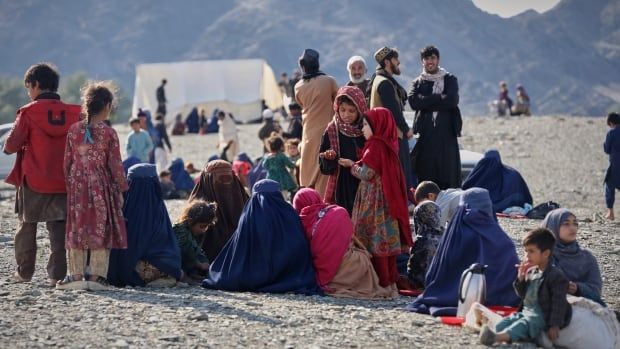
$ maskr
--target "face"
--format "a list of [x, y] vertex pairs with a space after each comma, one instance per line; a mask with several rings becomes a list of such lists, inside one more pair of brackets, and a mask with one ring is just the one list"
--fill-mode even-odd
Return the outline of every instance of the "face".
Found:
[[434, 53], [430, 56], [422, 58], [422, 63], [425, 71], [431, 73], [433, 73], [437, 71], [439, 64], [439, 59]]
[[287, 154], [290, 156], [297, 156], [299, 153], [298, 147], [296, 145], [292, 144], [288, 144], [286, 147]]
[[578, 227], [578, 223], [575, 216], [571, 215], [561, 224], [559, 232], [559, 236], [560, 240], [564, 243], [569, 243], [575, 241], [577, 238]]
[[367, 120], [365, 119], [363, 120], [362, 131], [365, 138], [365, 139], [369, 139], [373, 134], [372, 130]]
[[358, 118], [359, 117], [357, 109], [354, 105], [347, 103], [340, 103], [339, 107], [338, 108], [338, 112], [341, 118], [345, 123], [350, 124], [354, 123]]
[[358, 80], [362, 79], [365, 76], [366, 72], [366, 68], [362, 62], [361, 61], [357, 61], [357, 62], [352, 63], [350, 67], [350, 74], [353, 79]]
[[140, 122], [139, 123], [140, 128], [145, 129], [147, 128], [147, 118], [145, 117], [140, 116], [139, 119]]
[[191, 230], [192, 234], [196, 235], [200, 235], [205, 233], [210, 226], [210, 224], [208, 223], [197, 223], [193, 225], [192, 224]]
[[431, 201], [435, 202], [437, 198], [437, 194], [433, 193], [429, 193], [428, 195], [428, 199]]
[[400, 62], [398, 58], [397, 57], [393, 57], [395, 58], [392, 58], [387, 62], [386, 67], [390, 67], [391, 71], [393, 75], [400, 75], [401, 71], [400, 70]]
[[25, 86], [27, 90], [27, 93], [31, 100], [35, 100], [41, 92], [41, 91], [38, 85], [38, 82], [34, 82], [33, 84], [29, 83], [26, 83]]
[[550, 253], [549, 249], [543, 252], [534, 244], [530, 244], [523, 247], [525, 256], [525, 258], [529, 264], [540, 266], [547, 263]]
[[139, 131], [141, 127], [140, 128], [140, 123], [138, 122], [134, 122], [130, 125], [131, 127], [134, 132], [138, 132]]

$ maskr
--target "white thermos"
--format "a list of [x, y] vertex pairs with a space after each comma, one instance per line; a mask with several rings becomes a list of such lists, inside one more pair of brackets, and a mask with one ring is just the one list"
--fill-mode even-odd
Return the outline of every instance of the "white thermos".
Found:
[[474, 302], [484, 304], [486, 296], [486, 281], [484, 272], [488, 266], [478, 263], [474, 263], [462, 273], [458, 290], [458, 300], [457, 317], [464, 317], [471, 307]]

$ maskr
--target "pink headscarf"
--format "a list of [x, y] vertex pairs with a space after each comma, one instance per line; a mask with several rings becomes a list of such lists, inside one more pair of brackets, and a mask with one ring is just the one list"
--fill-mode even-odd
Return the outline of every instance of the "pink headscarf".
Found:
[[293, 201], [293, 206], [299, 214], [307, 238], [309, 242], [315, 270], [317, 282], [324, 291], [329, 292], [327, 286], [338, 272], [344, 256], [351, 243], [353, 232], [353, 224], [345, 208], [335, 205], [328, 205], [324, 203], [316, 190], [309, 188], [303, 188], [297, 192]]

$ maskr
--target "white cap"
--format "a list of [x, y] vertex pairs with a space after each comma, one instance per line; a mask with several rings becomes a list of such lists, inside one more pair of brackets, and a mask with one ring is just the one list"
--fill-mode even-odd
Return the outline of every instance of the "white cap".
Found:
[[362, 62], [364, 65], [364, 67], [367, 67], [366, 63], [363, 57], [358, 55], [353, 55], [355, 56], [350, 57], [347, 63], [347, 70], [351, 71], [350, 70], [351, 65], [356, 62]]
[[269, 109], [264, 109], [262, 113], [262, 117], [265, 119], [272, 119], [274, 117], [274, 113]]

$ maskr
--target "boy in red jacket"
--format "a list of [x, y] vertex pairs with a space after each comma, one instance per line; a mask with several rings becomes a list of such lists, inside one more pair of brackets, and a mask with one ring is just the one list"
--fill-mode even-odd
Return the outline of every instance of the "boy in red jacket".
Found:
[[63, 103], [56, 92], [59, 84], [59, 74], [51, 64], [41, 63], [32, 66], [25, 72], [24, 81], [27, 92], [32, 101], [18, 110], [13, 127], [6, 140], [3, 151], [8, 154], [17, 153], [15, 165], [5, 181], [16, 186], [16, 212], [18, 216], [18, 225], [15, 237], [15, 254], [17, 269], [13, 276], [14, 282], [29, 282], [34, 274], [37, 248], [36, 235], [38, 222], [45, 222], [49, 233], [51, 253], [47, 264], [48, 281], [51, 286], [64, 277], [67, 270], [65, 245], [66, 187], [63, 170], [63, 160], [67, 132], [70, 126], [80, 119], [80, 106]]

